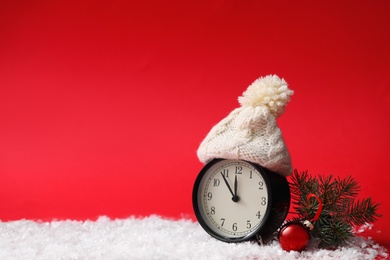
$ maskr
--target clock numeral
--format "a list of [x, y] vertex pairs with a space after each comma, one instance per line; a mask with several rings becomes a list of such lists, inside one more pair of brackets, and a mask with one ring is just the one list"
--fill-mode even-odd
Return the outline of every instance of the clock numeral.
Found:
[[263, 190], [264, 183], [261, 181], [259, 183], [259, 190]]
[[216, 179], [214, 179], [213, 185], [214, 187], [218, 187], [220, 185], [220, 181], [217, 177]]
[[228, 169], [223, 169], [221, 172], [221, 174], [227, 178], [229, 177], [229, 175], [228, 177], [229, 173]]
[[261, 205], [266, 205], [267, 204], [266, 197], [262, 197], [261, 200]]
[[221, 228], [223, 226], [225, 222], [225, 218], [221, 218]]
[[235, 173], [236, 174], [242, 174], [242, 166], [236, 166]]
[[256, 215], [259, 220], [261, 218], [261, 214], [259, 210]]
[[247, 220], [247, 229], [250, 229], [251, 227], [251, 225], [250, 220]]
[[232, 228], [233, 231], [237, 231], [238, 227], [237, 229], [237, 223], [233, 223]]
[[253, 175], [252, 177], [253, 174], [251, 170], [249, 175], [250, 177], [248, 178], [252, 179]]
[[213, 206], [210, 208], [211, 210], [210, 212], [212, 216], [213, 215], [215, 214], [215, 207]]
[[212, 198], [212, 193], [210, 192], [208, 192], [207, 195], [209, 202]]

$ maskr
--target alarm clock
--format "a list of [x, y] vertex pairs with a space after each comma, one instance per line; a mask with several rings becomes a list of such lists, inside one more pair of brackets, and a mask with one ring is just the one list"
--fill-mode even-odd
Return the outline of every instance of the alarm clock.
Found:
[[193, 188], [192, 201], [195, 214], [199, 223], [208, 234], [217, 239], [226, 242], [240, 242], [254, 239], [267, 241], [271, 236], [282, 224], [288, 214], [290, 203], [290, 192], [288, 183], [286, 178], [259, 165], [248, 161], [227, 159], [214, 159], [203, 167], [197, 177]]

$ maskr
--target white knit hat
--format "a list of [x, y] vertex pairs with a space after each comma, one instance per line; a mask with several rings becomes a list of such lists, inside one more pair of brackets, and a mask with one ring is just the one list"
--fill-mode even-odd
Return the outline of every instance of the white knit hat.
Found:
[[206, 163], [215, 158], [246, 160], [260, 165], [283, 176], [287, 176], [291, 174], [292, 169], [290, 155], [285, 144], [280, 130], [277, 125], [276, 120], [284, 111], [286, 105], [293, 93], [288, 87], [286, 81], [275, 75], [271, 75], [257, 79], [253, 82], [238, 100], [241, 105], [241, 107], [235, 109], [225, 118], [212, 128], [198, 149], [197, 154], [200, 161]]

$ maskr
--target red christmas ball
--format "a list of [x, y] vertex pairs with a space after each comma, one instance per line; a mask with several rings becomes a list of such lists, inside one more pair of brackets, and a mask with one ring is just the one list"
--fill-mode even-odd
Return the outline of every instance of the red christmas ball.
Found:
[[287, 251], [302, 251], [308, 246], [310, 238], [309, 230], [300, 222], [290, 222], [285, 225], [282, 228], [279, 233], [278, 239], [282, 248]]

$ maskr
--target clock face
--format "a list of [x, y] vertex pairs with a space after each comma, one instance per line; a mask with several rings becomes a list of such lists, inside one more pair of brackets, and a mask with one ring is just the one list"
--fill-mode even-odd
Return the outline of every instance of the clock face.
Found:
[[254, 236], [261, 228], [268, 217], [271, 203], [269, 182], [266, 175], [260, 167], [245, 161], [239, 160], [214, 160], [205, 166], [199, 174], [194, 186], [193, 197], [193, 203], [195, 212], [199, 222], [206, 231], [211, 235], [223, 241], [230, 242], [237, 242], [247, 240]]

